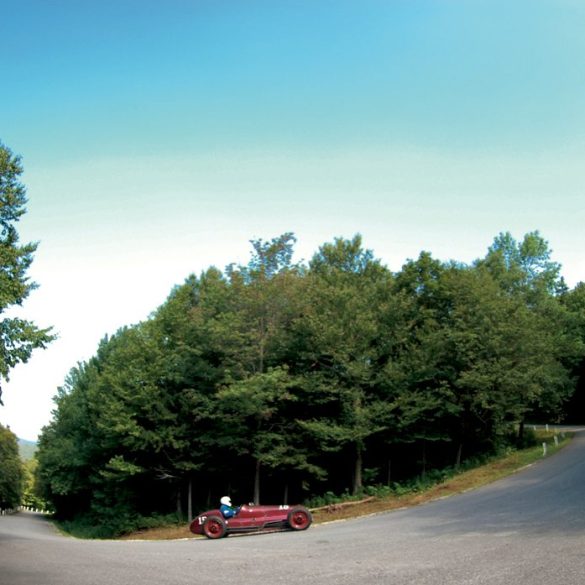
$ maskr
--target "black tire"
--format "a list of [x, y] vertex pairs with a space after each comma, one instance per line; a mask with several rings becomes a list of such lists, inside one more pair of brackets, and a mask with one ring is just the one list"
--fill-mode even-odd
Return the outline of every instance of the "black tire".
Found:
[[300, 531], [305, 530], [311, 525], [312, 521], [312, 516], [310, 511], [304, 507], [299, 506], [292, 509], [289, 513], [287, 517], [287, 522], [289, 526], [292, 530]]
[[227, 527], [224, 519], [218, 516], [209, 516], [205, 521], [203, 525], [203, 532], [207, 538], [212, 539], [218, 539], [224, 537], [227, 533]]

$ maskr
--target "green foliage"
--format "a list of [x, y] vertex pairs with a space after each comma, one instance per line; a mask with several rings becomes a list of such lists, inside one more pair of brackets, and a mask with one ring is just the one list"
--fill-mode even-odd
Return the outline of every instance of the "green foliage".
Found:
[[[0, 142], [0, 312], [3, 316], [0, 320], [0, 378], [8, 380], [10, 371], [19, 363], [26, 363], [35, 348], [44, 348], [54, 338], [49, 329], [40, 329], [32, 322], [13, 316], [6, 316], [7, 310], [21, 305], [36, 285], [28, 280], [26, 275], [37, 247], [36, 243], [19, 245], [19, 236], [15, 225], [26, 211], [26, 191], [24, 185], [18, 181], [23, 171], [20, 158], [16, 156]], [[0, 402], [2, 393], [0, 388]]]
[[32, 458], [24, 461], [23, 468], [24, 476], [22, 501], [21, 502], [23, 506], [40, 510], [49, 510], [47, 504], [42, 497], [40, 497], [37, 491], [36, 478], [36, 472], [38, 465], [36, 458]]
[[126, 510], [122, 509], [114, 509], [105, 515], [94, 516], [90, 515], [81, 515], [74, 520], [58, 521], [57, 524], [61, 530], [77, 538], [94, 539], [108, 539], [151, 528], [157, 528], [181, 523], [181, 519], [175, 514], [155, 514], [147, 516], [128, 514]]
[[18, 451], [17, 437], [10, 430], [0, 425], [0, 509], [11, 509], [20, 505], [22, 497], [24, 477], [24, 469]]
[[379, 316], [390, 302], [392, 275], [375, 259], [371, 251], [363, 249], [361, 238], [358, 234], [351, 240], [336, 239], [334, 243], [322, 246], [312, 259], [307, 277], [307, 305], [304, 318], [300, 323], [299, 337], [302, 336], [301, 354], [308, 367], [304, 373], [307, 396], [316, 415], [299, 421], [302, 428], [309, 432], [325, 451], [340, 451], [345, 445], [352, 451], [353, 469], [352, 492], [357, 493], [362, 487], [363, 456], [368, 438], [388, 428], [391, 423], [391, 416], [394, 405], [381, 387], [378, 366], [385, 359], [383, 344], [384, 334]]
[[518, 243], [508, 234], [499, 235], [485, 257], [471, 265], [440, 262], [425, 252], [393, 274], [363, 246], [360, 235], [322, 245], [307, 266], [292, 263], [294, 236], [288, 233], [269, 241], [253, 240], [251, 262], [189, 276], [145, 322], [121, 330], [102, 341], [94, 358], [73, 368], [56, 397], [54, 418], [40, 436], [36, 477], [37, 492], [75, 533], [103, 537], [146, 527], [149, 518], [172, 513], [181, 518], [195, 507], [210, 509], [228, 492], [235, 501], [275, 502], [308, 500], [313, 507], [335, 502], [341, 492], [343, 499], [423, 489], [517, 443], [526, 444], [533, 440], [524, 420], [560, 416], [581, 371], [585, 376], [585, 296], [582, 286], [566, 291], [546, 243], [536, 231]]

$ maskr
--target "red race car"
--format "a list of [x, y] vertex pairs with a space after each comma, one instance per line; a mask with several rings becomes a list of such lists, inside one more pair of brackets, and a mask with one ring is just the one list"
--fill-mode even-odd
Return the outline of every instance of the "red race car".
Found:
[[232, 533], [239, 533], [261, 531], [266, 529], [283, 528], [299, 531], [308, 529], [312, 522], [312, 516], [309, 510], [302, 506], [291, 506], [285, 505], [265, 506], [249, 504], [241, 506], [237, 514], [231, 518], [224, 518], [219, 509], [216, 509], [202, 513], [193, 520], [190, 525], [190, 531], [195, 534], [200, 534], [212, 539], [218, 539]]

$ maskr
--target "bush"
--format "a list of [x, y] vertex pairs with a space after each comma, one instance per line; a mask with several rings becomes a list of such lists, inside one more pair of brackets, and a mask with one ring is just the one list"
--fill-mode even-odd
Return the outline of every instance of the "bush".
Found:
[[142, 530], [182, 523], [176, 514], [143, 516], [126, 511], [116, 515], [112, 514], [105, 520], [102, 515], [98, 520], [94, 514], [86, 514], [69, 521], [58, 521], [57, 525], [63, 531], [77, 538], [94, 539], [104, 539], [113, 538]]

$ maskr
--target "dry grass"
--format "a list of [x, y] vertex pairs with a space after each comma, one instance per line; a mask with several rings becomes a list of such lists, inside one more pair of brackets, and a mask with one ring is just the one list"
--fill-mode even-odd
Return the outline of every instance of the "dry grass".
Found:
[[[543, 458], [542, 447], [539, 446], [512, 453], [495, 461], [474, 469], [463, 472], [444, 482], [431, 487], [425, 491], [381, 498], [368, 498], [363, 501], [348, 505], [333, 505], [326, 508], [313, 511], [314, 523], [322, 523], [347, 519], [418, 505], [440, 498], [447, 497], [477, 488], [512, 474], [526, 466]], [[179, 526], [173, 526], [147, 530], [127, 535], [122, 539], [161, 540], [199, 538], [190, 532], [187, 524]], [[554, 444], [553, 433], [540, 436], [542, 441], [546, 440], [548, 444], [548, 456], [553, 454], [570, 440], [570, 435], [560, 442], [558, 447]]]
[[192, 538], [197, 538], [199, 537], [190, 532], [189, 526], [186, 522], [185, 524], [173, 526], [169, 526], [149, 529], [140, 531], [121, 537], [120, 540], [174, 540]]

